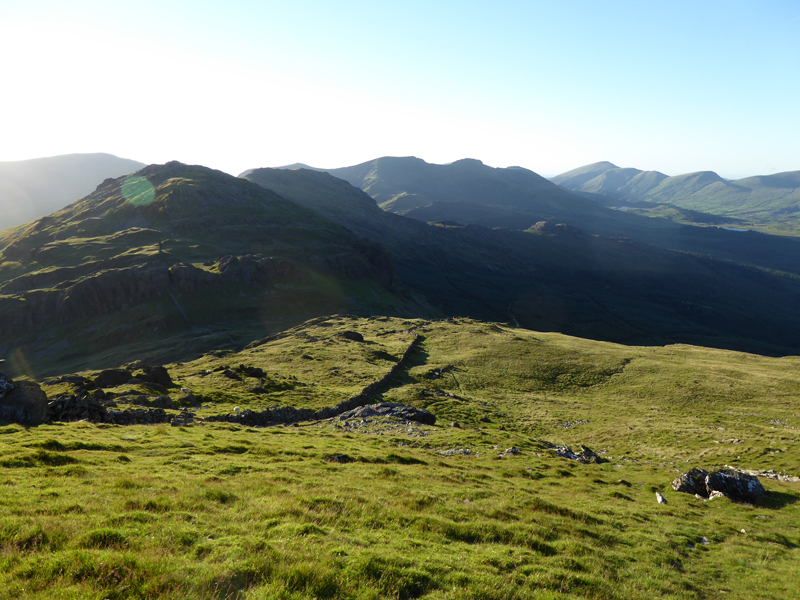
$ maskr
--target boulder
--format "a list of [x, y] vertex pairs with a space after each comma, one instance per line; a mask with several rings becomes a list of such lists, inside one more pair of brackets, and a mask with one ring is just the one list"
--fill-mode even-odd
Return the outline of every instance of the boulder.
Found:
[[710, 493], [713, 492], [719, 492], [734, 501], [743, 502], [751, 502], [755, 501], [766, 493], [758, 478], [735, 469], [723, 469], [710, 473], [706, 478], [706, 485]]
[[160, 395], [155, 398], [152, 402], [152, 406], [159, 408], [166, 409], [177, 409], [176, 405], [170, 397], [165, 395]]
[[681, 475], [674, 480], [671, 485], [675, 491], [679, 492], [708, 497], [708, 492], [706, 486], [706, 477], [710, 474], [706, 470], [699, 468], [694, 468], [689, 471]]
[[48, 416], [47, 403], [47, 396], [37, 383], [32, 381], [21, 380], [14, 383], [13, 389], [7, 390], [0, 400], [0, 422], [13, 422], [25, 425], [38, 425], [46, 421]]
[[720, 497], [725, 497], [736, 502], [754, 502], [766, 493], [762, 485], [756, 476], [731, 468], [727, 467], [716, 471], [708, 472], [699, 468], [695, 468], [688, 472], [681, 475], [672, 482], [673, 489], [680, 492], [693, 494], [702, 499], [712, 499]]
[[162, 366], [142, 366], [143, 374], [137, 375], [137, 378], [143, 379], [152, 383], [165, 387], [171, 387], [173, 383], [169, 374], [166, 368]]
[[105, 388], [114, 387], [128, 383], [133, 378], [131, 372], [125, 369], [110, 369], [102, 371], [95, 379], [94, 383], [97, 388]]
[[0, 399], [2, 398], [15, 387], [12, 379], [6, 376], [2, 373], [0, 373]]

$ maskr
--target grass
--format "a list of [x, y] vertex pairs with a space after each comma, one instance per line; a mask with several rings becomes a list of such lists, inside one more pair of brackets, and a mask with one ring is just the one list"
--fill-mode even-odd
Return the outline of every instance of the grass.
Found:
[[[439, 417], [436, 427], [380, 419], [345, 423], [337, 421], [258, 429], [222, 423], [121, 427], [79, 423], [0, 427], [0, 598], [621, 598], [797, 598], [800, 484], [761, 479], [769, 493], [760, 504], [749, 506], [673, 493], [669, 484], [679, 471], [725, 464], [796, 472], [800, 460], [797, 406], [800, 377], [797, 358], [770, 358], [687, 346], [627, 347], [467, 320], [439, 321], [334, 318], [313, 322], [241, 353], [223, 353], [168, 367], [176, 383], [207, 398], [197, 416], [276, 404], [306, 407], [331, 406], [387, 372], [410, 342], [410, 329], [426, 337], [408, 367], [376, 399], [426, 407]], [[262, 368], [273, 381], [293, 382], [293, 388], [249, 395], [244, 382], [197, 373], [238, 364]], [[587, 466], [554, 456], [545, 443], [587, 445], [608, 460]], [[352, 343], [340, 334], [357, 330], [366, 340]], [[668, 499], [664, 506], [655, 501], [656, 490]], [[514, 445], [520, 454], [499, 456]]]

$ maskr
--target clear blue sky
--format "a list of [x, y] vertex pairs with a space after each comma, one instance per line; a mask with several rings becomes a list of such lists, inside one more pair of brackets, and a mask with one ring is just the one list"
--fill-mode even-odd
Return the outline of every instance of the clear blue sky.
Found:
[[520, 165], [549, 176], [598, 160], [674, 174], [707, 169], [731, 177], [800, 169], [800, 1], [621, 2], [449, 2], [265, 1], [194, 2], [141, 0], [136, 2], [0, 0], [0, 52], [2, 57], [0, 161], [78, 152], [106, 152], [150, 163], [176, 159], [237, 173], [247, 168], [301, 162], [323, 167], [345, 166], [385, 155], [415, 155], [434, 163], [476, 157], [493, 166]]

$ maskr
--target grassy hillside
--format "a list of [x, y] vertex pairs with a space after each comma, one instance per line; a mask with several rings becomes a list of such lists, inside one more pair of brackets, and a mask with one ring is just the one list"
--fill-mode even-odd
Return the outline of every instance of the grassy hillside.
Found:
[[114, 178], [140, 170], [145, 164], [107, 154], [96, 153], [92, 154], [77, 154], [10, 162], [0, 162], [0, 229], [32, 221], [48, 214], [90, 193], [107, 178]]
[[[434, 427], [385, 417], [261, 429], [197, 420], [183, 427], [94, 425], [86, 422], [25, 427], [0, 426], [0, 497], [6, 509], [0, 519], [0, 598], [420, 598], [439, 599], [614, 598], [797, 598], [800, 484], [761, 478], [768, 494], [752, 506], [721, 499], [706, 502], [670, 489], [672, 478], [694, 466], [786, 470], [794, 476], [800, 463], [797, 406], [800, 383], [797, 358], [771, 358], [686, 346], [657, 348], [625, 347], [467, 320], [433, 321], [336, 317], [309, 323], [241, 353], [218, 353], [168, 368], [177, 386], [189, 387], [204, 403], [190, 411], [198, 418], [268, 405], [325, 406], [354, 393], [390, 369], [415, 333], [424, 337], [407, 367], [374, 396], [374, 400], [399, 401], [432, 411], [438, 417]], [[241, 365], [263, 368], [271, 381], [286, 383], [265, 394], [248, 392], [246, 382], [221, 377], [221, 368]], [[557, 456], [550, 445], [588, 446], [605, 459], [601, 464], [582, 464]], [[45, 385], [50, 394], [68, 391], [69, 384]], [[345, 330], [362, 333], [363, 343], [343, 338]], [[656, 490], [668, 503], [656, 503]]]
[[133, 177], [107, 181], [84, 199], [36, 222], [0, 232], [0, 354], [8, 356], [18, 351], [37, 372], [54, 372], [94, 364], [115, 364], [127, 357], [172, 360], [226, 344], [235, 346], [317, 315], [340, 311], [414, 311], [431, 315], [431, 308], [393, 286], [394, 273], [390, 257], [380, 246], [362, 239], [320, 215], [246, 181], [204, 168], [172, 163], [147, 167]]

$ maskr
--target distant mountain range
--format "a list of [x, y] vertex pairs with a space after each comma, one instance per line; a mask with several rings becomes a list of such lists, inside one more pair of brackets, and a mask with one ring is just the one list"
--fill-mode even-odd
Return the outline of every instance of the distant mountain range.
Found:
[[789, 224], [792, 229], [800, 228], [800, 170], [728, 181], [711, 171], [703, 171], [670, 177], [656, 171], [642, 171], [631, 168], [620, 168], [609, 162], [598, 162], [559, 175], [551, 180], [565, 189], [593, 199], [607, 206], [625, 206], [648, 209], [657, 204], [717, 215], [753, 225], [773, 225]]
[[[350, 167], [327, 170], [330, 174], [345, 180], [367, 193], [384, 210], [425, 222], [434, 222], [525, 230], [543, 221], [551, 225], [562, 223], [588, 234], [630, 239], [667, 249], [709, 255], [722, 259], [800, 274], [800, 237], [781, 237], [742, 233], [708, 225], [742, 228], [743, 220], [664, 204], [633, 200], [630, 195], [623, 200], [595, 192], [571, 192], [526, 169], [515, 167], [502, 169], [489, 167], [477, 160], [467, 159], [444, 165], [434, 165], [413, 157], [385, 157]], [[583, 188], [608, 190], [611, 183], [632, 193], [660, 181], [656, 187], [669, 190], [680, 184], [685, 191], [698, 188], [713, 178], [703, 174], [670, 178], [661, 173], [618, 168], [610, 162], [587, 166], [558, 177], [556, 181]], [[642, 206], [641, 214], [612, 209], [602, 204]], [[290, 165], [285, 170], [307, 169], [304, 165]]]
[[74, 154], [10, 162], [0, 162], [0, 229], [28, 222], [57, 210], [69, 203], [79, 199], [90, 193], [107, 178], [113, 178], [134, 172], [144, 167], [143, 163], [102, 153]]
[[[462, 316], [515, 323], [525, 328], [639, 345], [680, 342], [774, 354], [800, 353], [800, 277], [782, 272], [800, 273], [800, 239], [685, 225], [612, 210], [563, 189], [525, 169], [493, 169], [473, 160], [433, 166], [417, 159], [380, 159], [341, 171], [395, 210], [403, 209], [415, 219], [382, 209], [369, 193], [326, 171], [303, 169], [253, 169], [240, 179], [203, 167], [174, 163], [147, 166], [131, 176], [105, 180], [88, 196], [31, 223], [0, 230], [0, 354], [23, 353], [27, 364], [42, 374], [137, 361], [179, 360], [218, 347], [235, 347], [313, 317], [342, 311], [355, 314], [436, 317]], [[450, 215], [451, 219], [431, 219], [428, 215]]]

